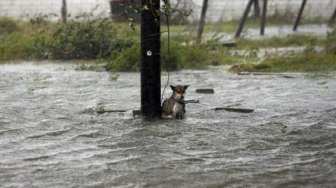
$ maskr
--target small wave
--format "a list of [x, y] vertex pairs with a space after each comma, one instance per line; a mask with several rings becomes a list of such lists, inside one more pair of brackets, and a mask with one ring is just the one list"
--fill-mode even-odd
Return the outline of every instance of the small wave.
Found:
[[47, 132], [36, 135], [29, 136], [26, 138], [31, 139], [35, 139], [47, 136], [52, 136], [54, 137], [62, 135], [72, 130], [72, 128], [70, 128], [68, 129], [55, 131]]
[[50, 156], [49, 156], [45, 155], [47, 156], [42, 156], [27, 158], [23, 159], [23, 161], [35, 161], [42, 160], [50, 158]]
[[124, 162], [132, 161], [141, 159], [141, 157], [139, 156], [130, 156], [128, 157], [121, 157], [114, 159], [111, 160], [106, 163], [107, 165], [111, 165], [118, 164]]
[[26, 132], [22, 129], [10, 129], [8, 130], [0, 131], [0, 138], [15, 139], [20, 137]]
[[96, 138], [103, 135], [99, 130], [95, 130], [91, 131], [88, 131], [84, 133], [74, 136], [76, 137], [71, 138], [71, 140], [75, 140], [79, 138]]

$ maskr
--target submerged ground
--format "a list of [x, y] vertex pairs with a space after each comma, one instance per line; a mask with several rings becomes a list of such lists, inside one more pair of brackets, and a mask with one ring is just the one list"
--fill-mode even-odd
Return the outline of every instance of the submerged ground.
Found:
[[[202, 71], [184, 71], [171, 73], [171, 83], [191, 84], [187, 95], [187, 99], [199, 99], [201, 104], [188, 104], [187, 109], [188, 118], [180, 121], [175, 120], [148, 122], [132, 117], [131, 113], [109, 114], [96, 115], [95, 109], [101, 105], [113, 109], [139, 109], [139, 73], [120, 73], [119, 79], [107, 72], [96, 72], [76, 71], [74, 64], [41, 64], [25, 63], [0, 65], [0, 187], [187, 187], [333, 187], [336, 182], [336, 106], [336, 74], [321, 75], [309, 74], [242, 76], [228, 73], [222, 68], [211, 69]], [[254, 113], [246, 114], [213, 111], [209, 108], [226, 106], [243, 107], [256, 109]], [[195, 93], [195, 88], [215, 88], [215, 95], [203, 95]]]

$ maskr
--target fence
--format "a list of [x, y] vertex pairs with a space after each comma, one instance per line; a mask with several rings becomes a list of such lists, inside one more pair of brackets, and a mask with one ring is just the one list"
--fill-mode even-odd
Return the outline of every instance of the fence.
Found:
[[[62, 0], [0, 0], [0, 16], [9, 16], [23, 19], [43, 15], [55, 15], [55, 19], [60, 16], [60, 12]], [[246, 5], [248, 0], [209, 0], [209, 7], [207, 15], [207, 21], [215, 22], [236, 19], [240, 18]], [[110, 5], [109, 0], [67, 0], [68, 6], [68, 13], [73, 17], [85, 13], [92, 13], [96, 16], [110, 16]], [[336, 0], [308, 0], [306, 8], [303, 17], [306, 18], [329, 18], [336, 7]], [[268, 16], [276, 15], [280, 16], [296, 14], [300, 6], [301, 0], [269, 0], [268, 12]], [[187, 8], [194, 10], [189, 19], [196, 22], [199, 18], [202, 2], [204, 0], [171, 0], [174, 2], [180, 1], [180, 6]]]

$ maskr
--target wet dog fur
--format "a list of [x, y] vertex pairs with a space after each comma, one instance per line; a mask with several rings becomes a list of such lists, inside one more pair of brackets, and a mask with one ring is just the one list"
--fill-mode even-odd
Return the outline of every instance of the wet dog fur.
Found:
[[185, 108], [184, 95], [186, 91], [186, 89], [190, 86], [186, 85], [180, 85], [172, 86], [173, 85], [170, 86], [173, 92], [170, 98], [165, 99], [162, 106], [162, 118], [168, 118], [183, 119], [185, 115]]

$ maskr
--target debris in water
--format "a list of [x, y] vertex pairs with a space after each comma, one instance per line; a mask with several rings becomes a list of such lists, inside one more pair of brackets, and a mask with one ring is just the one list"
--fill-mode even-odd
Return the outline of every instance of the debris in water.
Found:
[[250, 113], [254, 112], [254, 109], [237, 108], [226, 107], [215, 107], [217, 108], [213, 108], [213, 110], [218, 111], [227, 111], [231, 112], [244, 113]]
[[196, 89], [196, 93], [207, 94], [214, 94], [214, 89]]
[[195, 103], [200, 103], [200, 101], [198, 100], [184, 100], [185, 105], [186, 104]]

